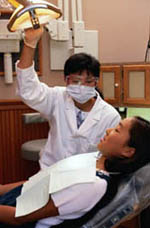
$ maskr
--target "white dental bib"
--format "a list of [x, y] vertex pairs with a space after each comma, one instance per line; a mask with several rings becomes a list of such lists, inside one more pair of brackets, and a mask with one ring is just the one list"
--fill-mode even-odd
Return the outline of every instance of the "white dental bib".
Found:
[[49, 167], [41, 171], [35, 175], [30, 178], [23, 186], [21, 194], [17, 199], [16, 212], [16, 217], [23, 216], [33, 212], [41, 208], [47, 204], [49, 200], [49, 194], [54, 193], [66, 188], [75, 184], [83, 183], [94, 182], [96, 173], [96, 159], [98, 152], [93, 152], [95, 153], [90, 153], [77, 155], [64, 159]]

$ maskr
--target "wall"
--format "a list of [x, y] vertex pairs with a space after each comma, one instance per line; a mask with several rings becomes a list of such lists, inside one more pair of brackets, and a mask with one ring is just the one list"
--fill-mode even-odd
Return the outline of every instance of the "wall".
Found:
[[15, 182], [20, 180], [24, 180], [38, 171], [39, 167], [38, 162], [30, 161], [23, 159], [21, 155], [21, 145], [25, 142], [36, 139], [43, 138], [47, 138], [48, 131], [49, 127], [47, 122], [43, 123], [26, 124], [23, 122], [22, 113], [34, 112], [25, 105], [21, 102], [0, 102], [0, 145], [1, 143], [0, 150], [0, 165], [1, 169], [0, 174], [0, 184]]
[[122, 62], [143, 61], [145, 56], [146, 47], [149, 35], [150, 11], [149, 13], [150, 5], [150, 0], [124, 0], [126, 1], [118, 0], [113, 1], [105, 0], [95, 0], [93, 5], [93, 2], [89, 0], [83, 0], [84, 6], [84, 16], [86, 23], [86, 27], [90, 29], [99, 29], [100, 49], [100, 62]]

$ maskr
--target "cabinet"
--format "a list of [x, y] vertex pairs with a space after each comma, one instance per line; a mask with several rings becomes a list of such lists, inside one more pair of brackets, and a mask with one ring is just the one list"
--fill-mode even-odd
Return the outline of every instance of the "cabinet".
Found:
[[109, 103], [117, 107], [118, 106], [125, 106], [146, 107], [150, 107], [150, 64], [148, 63], [125, 64], [124, 64], [123, 63], [119, 64], [105, 64], [101, 66], [100, 80], [99, 81], [98, 86], [101, 90], [103, 93], [105, 100]]
[[139, 105], [137, 106], [146, 105], [150, 105], [150, 65], [145, 65], [139, 64], [141, 65], [123, 65], [123, 86], [124, 90], [123, 103], [126, 105]]
[[122, 84], [121, 69], [120, 65], [103, 65], [102, 67], [101, 65], [100, 78], [98, 86], [102, 92], [106, 101], [109, 103], [110, 103], [115, 106], [115, 105], [119, 105], [121, 101], [121, 96]]

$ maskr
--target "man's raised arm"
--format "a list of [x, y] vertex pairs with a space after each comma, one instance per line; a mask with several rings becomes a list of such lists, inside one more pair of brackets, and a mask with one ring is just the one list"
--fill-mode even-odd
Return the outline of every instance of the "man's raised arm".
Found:
[[38, 29], [27, 29], [23, 32], [25, 33], [24, 38], [24, 45], [21, 55], [19, 63], [17, 65], [19, 68], [24, 69], [30, 67], [33, 63], [34, 56], [35, 52], [35, 47], [36, 49], [37, 44], [43, 33], [43, 26], [42, 26]]

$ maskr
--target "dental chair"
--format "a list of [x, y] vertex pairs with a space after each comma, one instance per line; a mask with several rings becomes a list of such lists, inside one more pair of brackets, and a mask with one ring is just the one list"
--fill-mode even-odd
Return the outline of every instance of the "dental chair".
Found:
[[[39, 160], [39, 156], [40, 152], [46, 144], [47, 138], [42, 138], [44, 139], [38, 139], [30, 140], [22, 144], [21, 149], [21, 155], [23, 159], [33, 161], [37, 161]], [[47, 122], [47, 120], [46, 119], [42, 117], [40, 113], [26, 113], [22, 115], [23, 122], [24, 124], [28, 124], [41, 123]]]
[[[121, 228], [127, 227], [122, 224], [122, 223], [131, 219], [138, 215], [142, 211], [150, 205], [150, 176], [149, 178], [150, 172], [150, 164], [148, 164], [135, 172], [134, 174], [130, 175], [123, 180], [122, 181], [119, 185], [118, 191], [117, 193], [111, 202], [101, 209], [98, 210], [94, 216], [94, 217], [90, 218], [90, 220], [85, 222], [85, 223], [77, 226], [75, 223], [77, 221], [73, 220], [72, 221], [72, 225], [70, 222], [69, 226], [60, 225], [54, 226], [52, 227], [59, 228], [67, 228], [65, 227], [74, 228], [118, 228], [116, 227]], [[131, 226], [130, 228], [137, 228], [139, 227], [135, 227]], [[140, 227], [143, 228], [145, 227]]]
[[[150, 164], [148, 164], [135, 172], [135, 173], [128, 176], [124, 180], [123, 179], [119, 185], [118, 191], [116, 195], [110, 203], [101, 209], [97, 211], [95, 215], [83, 224], [77, 227], [74, 220], [70, 221], [73, 223], [69, 223], [69, 226], [65, 226], [65, 223], [52, 227], [55, 228], [93, 228], [127, 228], [123, 224], [133, 218], [140, 214], [144, 209], [150, 206]], [[41, 117], [39, 113], [33, 113], [31, 114], [24, 114], [23, 118], [25, 123], [42, 122], [47, 121]], [[31, 150], [24, 150], [25, 145], [22, 145], [22, 148], [24, 155], [22, 155], [26, 158], [31, 158], [31, 154], [32, 152], [34, 157], [35, 153]], [[41, 148], [39, 147], [38, 151], [36, 151], [36, 156], [38, 156]], [[128, 227], [129, 228], [139, 228], [137, 227]], [[27, 155], [29, 152], [29, 157]], [[140, 227], [143, 228], [145, 227]], [[46, 143], [46, 139], [45, 140]]]
[[150, 205], [150, 176], [149, 178], [150, 172], [150, 164], [148, 164], [135, 172], [135, 173], [131, 175], [126, 179], [121, 182], [119, 186], [118, 192], [112, 201], [105, 207], [99, 211], [97, 213], [92, 219], [82, 226], [82, 228], [112, 228], [116, 227], [121, 224], [121, 223], [134, 217]]

